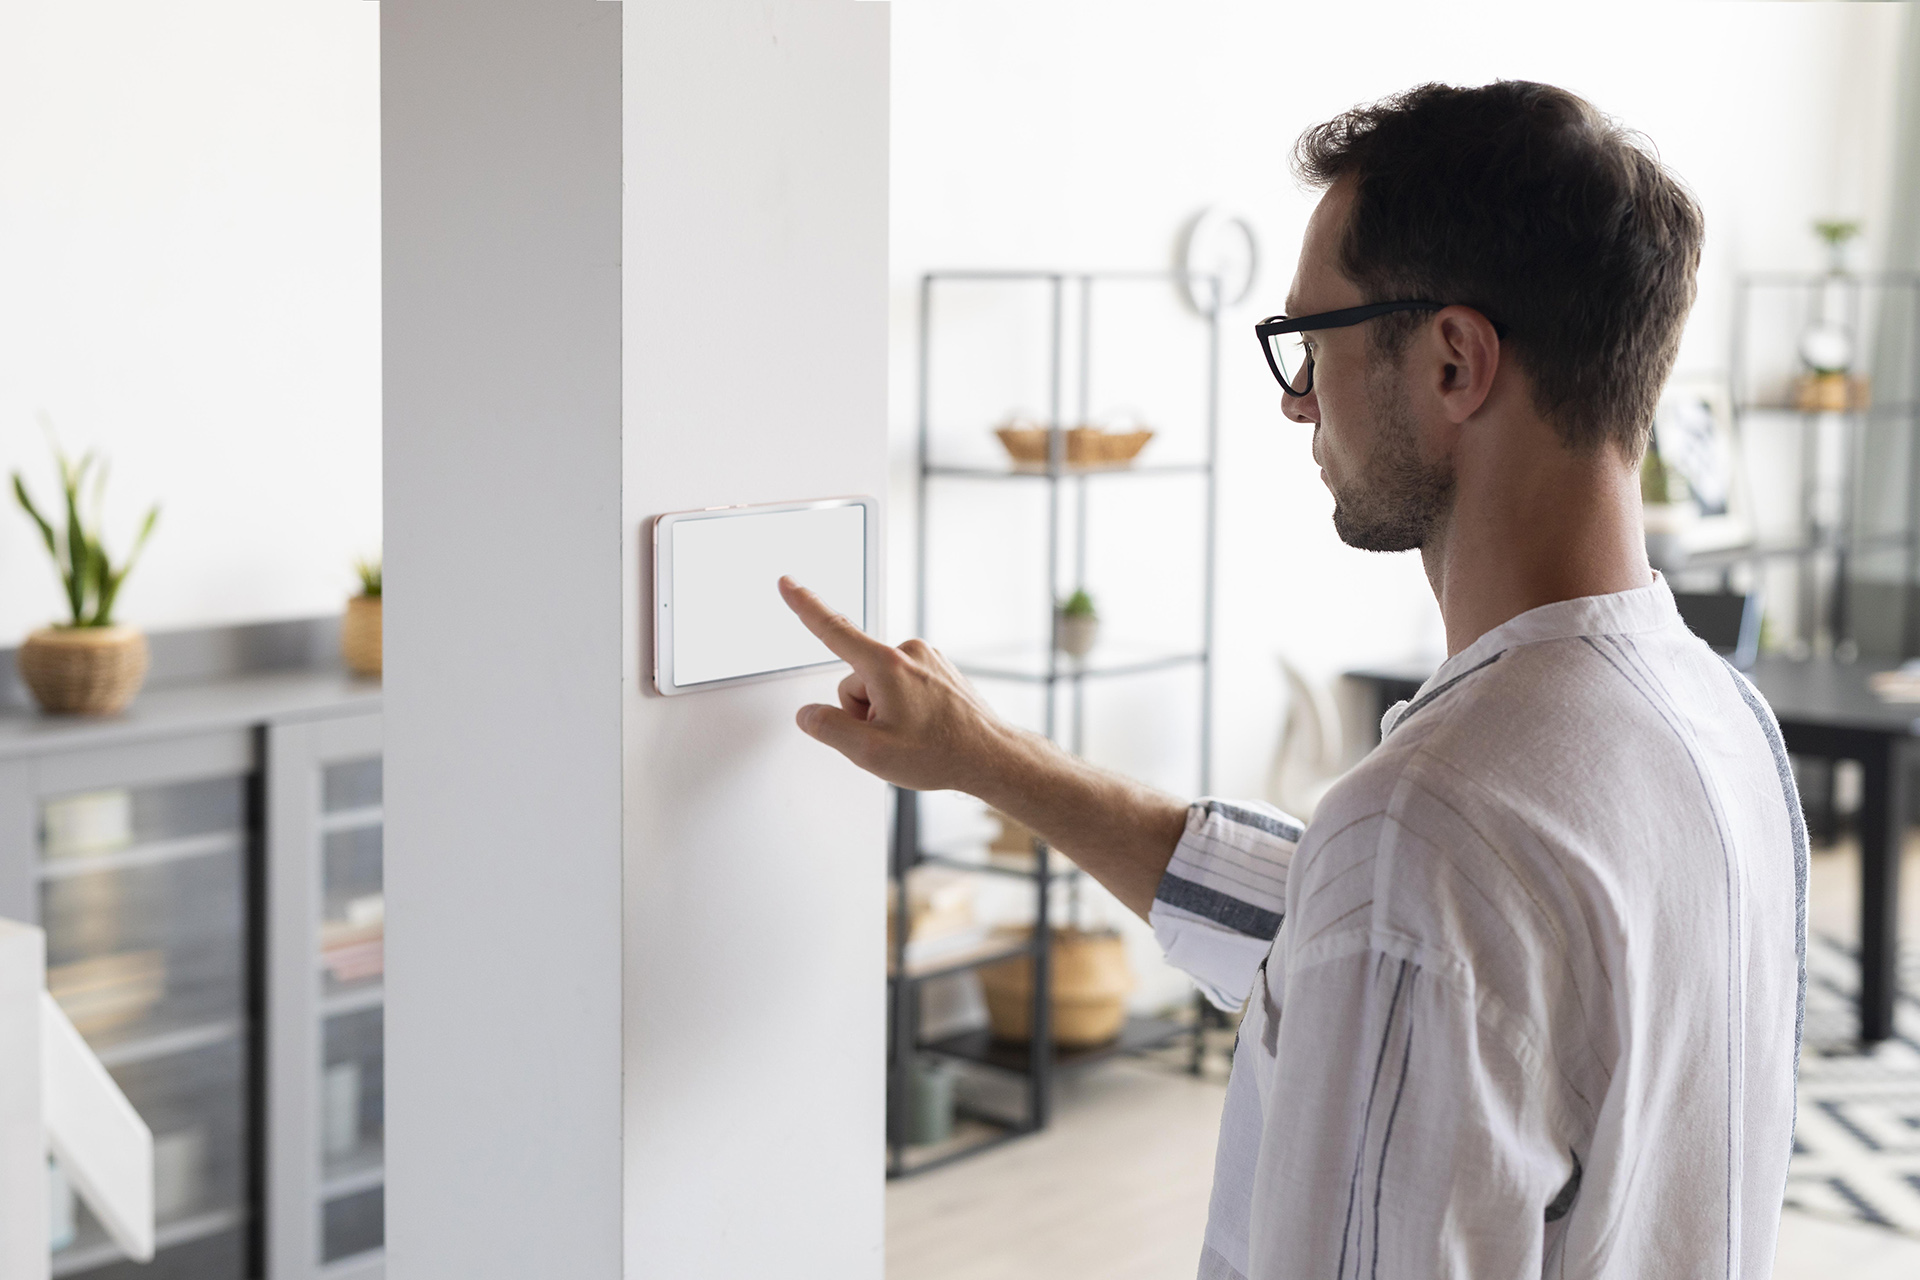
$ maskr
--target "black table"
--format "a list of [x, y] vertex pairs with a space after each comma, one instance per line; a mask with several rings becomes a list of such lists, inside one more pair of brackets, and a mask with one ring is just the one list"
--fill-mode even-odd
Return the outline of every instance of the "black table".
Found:
[[[1846, 663], [1825, 659], [1760, 658], [1748, 673], [1777, 716], [1788, 751], [1807, 758], [1857, 761], [1864, 774], [1859, 824], [1861, 877], [1860, 911], [1861, 970], [1860, 1037], [1865, 1042], [1883, 1041], [1892, 1034], [1898, 970], [1899, 871], [1907, 812], [1907, 781], [1914, 740], [1920, 733], [1920, 704], [1885, 703], [1869, 689], [1868, 677], [1892, 664]], [[1345, 673], [1372, 691], [1379, 717], [1395, 702], [1411, 697], [1431, 671], [1415, 666], [1384, 666]]]

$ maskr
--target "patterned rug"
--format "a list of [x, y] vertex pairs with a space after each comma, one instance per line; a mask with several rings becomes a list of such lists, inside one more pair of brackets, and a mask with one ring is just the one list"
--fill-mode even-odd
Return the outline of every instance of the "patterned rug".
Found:
[[1856, 1220], [1920, 1237], [1920, 948], [1909, 944], [1903, 953], [1894, 1037], [1866, 1053], [1856, 1043], [1857, 951], [1835, 939], [1817, 934], [1809, 937], [1808, 984], [1795, 1154], [1790, 1167], [1786, 1204], [1810, 1212]]

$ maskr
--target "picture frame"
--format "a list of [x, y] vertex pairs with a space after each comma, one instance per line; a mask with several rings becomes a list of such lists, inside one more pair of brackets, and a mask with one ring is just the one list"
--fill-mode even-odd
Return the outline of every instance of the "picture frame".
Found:
[[1748, 545], [1754, 540], [1751, 491], [1734, 417], [1731, 387], [1725, 376], [1714, 374], [1676, 374], [1670, 379], [1657, 404], [1653, 424], [1653, 443], [1667, 469], [1684, 483], [1691, 518], [1685, 527], [1684, 544], [1689, 553], [1725, 550]]

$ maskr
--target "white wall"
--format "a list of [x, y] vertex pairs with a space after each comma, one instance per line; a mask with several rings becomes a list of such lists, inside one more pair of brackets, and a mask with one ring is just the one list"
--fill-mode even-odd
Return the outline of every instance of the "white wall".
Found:
[[626, 7], [625, 422], [625, 990], [627, 1265], [630, 1276], [877, 1279], [881, 1273], [886, 790], [793, 726], [799, 704], [831, 699], [840, 671], [663, 699], [652, 691], [647, 664], [647, 521], [658, 513], [709, 506], [885, 491], [888, 7], [854, 0], [651, 0]]
[[[153, 628], [335, 612], [353, 586], [351, 558], [380, 548], [377, 5], [343, 0], [96, 0], [11, 0], [0, 8], [0, 473], [20, 468], [47, 498], [54, 472], [37, 416], [47, 413], [70, 452], [96, 447], [112, 458], [108, 532], [121, 549], [150, 501], [163, 502], [160, 528], [122, 596], [123, 619]], [[61, 598], [44, 550], [8, 494], [0, 518], [0, 646], [55, 617]]]

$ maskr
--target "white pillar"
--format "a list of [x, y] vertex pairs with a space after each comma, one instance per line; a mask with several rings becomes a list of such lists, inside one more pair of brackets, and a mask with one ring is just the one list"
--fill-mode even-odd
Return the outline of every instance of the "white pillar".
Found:
[[659, 699], [647, 685], [646, 521], [663, 510], [884, 491], [887, 9], [862, 0], [382, 0], [386, 523], [388, 1266], [392, 1278], [880, 1277], [885, 793], [793, 729], [795, 706], [831, 695], [835, 674]]

